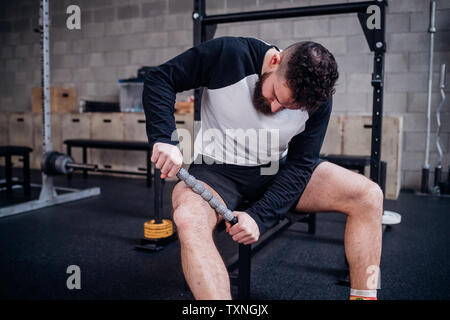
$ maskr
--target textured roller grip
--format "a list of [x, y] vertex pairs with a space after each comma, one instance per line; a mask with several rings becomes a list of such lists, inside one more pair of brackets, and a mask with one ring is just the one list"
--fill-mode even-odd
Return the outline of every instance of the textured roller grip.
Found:
[[233, 225], [238, 222], [237, 218], [233, 215], [231, 210], [230, 210], [216, 197], [199, 182], [183, 168], [181, 168], [178, 173], [177, 176], [180, 180], [184, 181], [186, 185], [188, 185], [193, 191], [201, 196], [204, 200], [208, 202], [211, 207], [227, 221], [228, 221]]

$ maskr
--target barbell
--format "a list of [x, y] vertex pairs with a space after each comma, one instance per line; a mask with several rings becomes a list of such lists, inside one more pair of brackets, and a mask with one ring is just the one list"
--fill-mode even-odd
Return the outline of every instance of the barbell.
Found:
[[80, 169], [92, 171], [96, 171], [99, 166], [92, 164], [84, 164], [76, 163], [73, 158], [69, 156], [59, 152], [52, 151], [44, 153], [41, 163], [41, 170], [46, 174], [50, 176], [63, 175], [72, 173], [74, 169]]
[[[63, 175], [72, 173], [74, 169], [80, 169], [93, 171], [97, 170], [98, 166], [94, 164], [81, 164], [74, 161], [72, 157], [56, 151], [45, 152], [41, 162], [41, 168], [44, 173], [50, 176]], [[183, 168], [181, 168], [177, 174], [177, 177], [181, 180], [196, 193], [200, 195], [216, 212], [222, 216], [233, 225], [237, 223], [237, 219], [233, 214], [226, 206], [198, 181]], [[144, 230], [146, 233], [146, 238], [152, 239], [170, 236], [173, 232], [171, 222], [162, 220], [162, 223], [157, 223], [154, 219], [145, 224]]]

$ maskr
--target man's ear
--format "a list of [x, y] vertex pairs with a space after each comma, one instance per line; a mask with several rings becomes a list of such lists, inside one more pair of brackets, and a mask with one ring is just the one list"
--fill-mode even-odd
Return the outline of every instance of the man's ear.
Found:
[[270, 67], [271, 71], [275, 71], [279, 66], [281, 62], [282, 58], [282, 54], [279, 52], [275, 52], [272, 56], [269, 61], [269, 69]]

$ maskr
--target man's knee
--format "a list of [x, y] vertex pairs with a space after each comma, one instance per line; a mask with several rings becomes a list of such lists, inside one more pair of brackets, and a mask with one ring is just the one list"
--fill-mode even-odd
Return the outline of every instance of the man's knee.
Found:
[[173, 219], [178, 231], [180, 234], [192, 232], [196, 233], [199, 232], [211, 232], [215, 224], [212, 220], [215, 216], [214, 212], [208, 204], [198, 195], [188, 188], [182, 186], [178, 187], [181, 183], [179, 183], [175, 188], [172, 197], [172, 203], [174, 211], [173, 214]]
[[356, 203], [357, 211], [365, 215], [369, 214], [376, 219], [381, 219], [382, 214], [383, 210], [383, 200], [384, 198], [383, 193], [379, 185], [370, 180], [367, 179], [361, 189], [357, 199]]
[[380, 215], [382, 215], [383, 206], [384, 196], [383, 192], [379, 186], [379, 185], [371, 181], [370, 186], [367, 192], [368, 194], [367, 196], [370, 203], [370, 206]]

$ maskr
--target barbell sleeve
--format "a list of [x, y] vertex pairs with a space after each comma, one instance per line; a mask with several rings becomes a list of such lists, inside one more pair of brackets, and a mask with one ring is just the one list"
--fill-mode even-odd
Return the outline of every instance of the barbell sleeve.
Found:
[[98, 165], [94, 164], [90, 164], [74, 163], [68, 163], [67, 162], [66, 167], [76, 169], [82, 169], [91, 171], [95, 171], [98, 169]]

